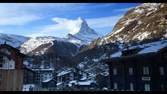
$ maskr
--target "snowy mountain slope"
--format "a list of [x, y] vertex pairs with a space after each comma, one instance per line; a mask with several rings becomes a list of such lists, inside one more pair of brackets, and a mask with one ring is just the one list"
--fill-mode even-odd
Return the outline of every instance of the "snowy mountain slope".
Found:
[[94, 30], [90, 28], [85, 20], [81, 18], [78, 18], [77, 20], [78, 24], [78, 28], [77, 32], [72, 34], [68, 34], [68, 37], [67, 35], [69, 42], [71, 42], [75, 44], [88, 44], [93, 40], [101, 36], [97, 34]]
[[0, 44], [2, 44], [6, 42], [8, 44], [16, 48], [19, 48], [21, 44], [22, 44], [30, 38], [28, 37], [21, 36], [17, 35], [9, 34], [4, 34], [0, 33]]
[[54, 54], [58, 56], [69, 56], [67, 57], [75, 55], [77, 53], [78, 47], [72, 43], [64, 41], [61, 41], [55, 40], [50, 43], [46, 43], [41, 45], [29, 52], [30, 53], [36, 55], [41, 55]]
[[167, 30], [167, 4], [165, 3], [145, 3], [131, 9], [117, 22], [112, 31], [112, 32], [105, 36], [99, 40], [95, 41], [97, 43], [92, 43], [92, 45], [101, 45], [106, 44], [111, 42], [113, 43], [117, 41], [122, 42], [126, 42], [143, 41], [149, 39], [157, 39], [166, 38]]
[[[44, 37], [39, 37], [31, 38], [23, 44], [22, 44], [20, 49], [22, 53], [25, 53], [26, 54], [32, 51], [38, 47], [44, 44], [52, 43], [51, 44], [51, 45], [55, 44], [52, 42], [56, 40], [59, 41], [67, 41], [65, 39], [53, 37], [51, 36], [42, 36]], [[47, 48], [43, 50], [45, 50], [50, 47], [45, 47]]]

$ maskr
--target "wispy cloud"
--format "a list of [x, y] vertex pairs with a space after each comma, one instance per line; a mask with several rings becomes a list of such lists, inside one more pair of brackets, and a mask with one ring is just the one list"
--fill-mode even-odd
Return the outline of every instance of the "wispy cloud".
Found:
[[[45, 17], [46, 17], [51, 14], [51, 15], [55, 13], [63, 14], [70, 11], [77, 11], [84, 8], [83, 6], [84, 6], [88, 4], [74, 3], [43, 3], [24, 3], [26, 4], [20, 3], [8, 3], [10, 4], [4, 3], [4, 4], [0, 4], [0, 24], [1, 26], [8, 25], [24, 25], [30, 22], [41, 19]], [[82, 6], [81, 6], [79, 5], [83, 5]]]
[[0, 26], [9, 25], [24, 25], [30, 22], [41, 19], [43, 18], [37, 15], [27, 11], [28, 10], [24, 10], [24, 7], [19, 7], [19, 4], [8, 4], [4, 3], [6, 4], [0, 4]]
[[[118, 4], [114, 3], [24, 3], [26, 4], [20, 3], [3, 3], [1, 4], [0, 5], [0, 25], [1, 29], [5, 32], [7, 31], [8, 33], [12, 32], [13, 34], [17, 34], [21, 32], [26, 35], [29, 34], [29, 36], [46, 35], [60, 36], [64, 36], [69, 33], [75, 33], [78, 29], [79, 22], [77, 18], [78, 16], [84, 17], [90, 27], [96, 31], [99, 32], [99, 30], [107, 32], [105, 28], [107, 27], [108, 28], [112, 28], [121, 17], [125, 11], [126, 11], [132, 6], [126, 5], [128, 6], [120, 6], [118, 10]], [[107, 30], [110, 31], [109, 29]]]
[[[49, 35], [49, 34], [53, 35], [55, 32], [58, 33], [66, 32], [67, 35], [69, 33], [74, 34], [79, 30], [81, 21], [80, 18], [74, 20], [65, 18], [54, 17], [52, 20], [56, 23], [55, 24], [47, 25], [40, 29], [39, 32], [29, 35], [30, 36], [34, 37], [37, 36], [41, 35], [41, 36], [45, 35]], [[118, 16], [101, 17], [99, 18], [85, 19], [90, 27], [94, 29], [96, 31], [98, 31], [99, 28], [110, 27], [112, 28], [121, 17], [121, 15], [116, 15]]]
[[0, 17], [0, 24], [1, 26], [8, 25], [24, 25], [30, 22], [41, 19], [40, 17], [33, 15], [20, 15], [22, 16], [12, 17]]

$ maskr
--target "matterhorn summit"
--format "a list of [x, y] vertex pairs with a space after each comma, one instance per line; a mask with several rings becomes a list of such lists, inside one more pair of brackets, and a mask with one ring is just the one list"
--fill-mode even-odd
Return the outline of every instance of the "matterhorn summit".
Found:
[[79, 17], [76, 21], [77, 25], [76, 24], [77, 27], [73, 33], [69, 33], [67, 37], [68, 37], [69, 42], [71, 42], [77, 44], [82, 44], [80, 45], [84, 44], [88, 44], [93, 40], [98, 38], [99, 37], [101, 36], [97, 34], [94, 30], [89, 27], [87, 23], [83, 18]]

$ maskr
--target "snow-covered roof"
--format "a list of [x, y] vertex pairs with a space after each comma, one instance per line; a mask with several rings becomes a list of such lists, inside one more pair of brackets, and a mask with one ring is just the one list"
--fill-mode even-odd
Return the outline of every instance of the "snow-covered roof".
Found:
[[53, 71], [55, 69], [53, 68], [39, 68], [37, 69], [33, 69], [31, 70], [38, 71]]
[[64, 70], [66, 71], [61, 71], [61, 72], [57, 74], [57, 76], [61, 76], [67, 74], [71, 72], [71, 70]]
[[92, 80], [88, 80], [86, 81], [80, 81], [76, 84], [81, 85], [91, 85], [91, 83], [95, 83], [96, 82]]
[[62, 84], [62, 82], [60, 82], [56, 84], [57, 86]]
[[80, 81], [77, 82], [76, 80], [71, 80], [73, 81], [70, 81], [68, 85], [71, 86], [72, 86], [73, 82], [75, 85], [92, 85], [90, 84], [95, 83], [95, 81], [93, 80]]
[[68, 83], [76, 83], [77, 81], [78, 80], [73, 80]]
[[52, 77], [50, 78], [49, 78], [41, 82], [48, 82], [54, 78]]
[[119, 51], [113, 54], [109, 56], [112, 58], [113, 57], [119, 57], [123, 54], [121, 53], [123, 52]]
[[167, 41], [160, 41], [156, 42], [150, 43], [146, 45], [147, 47], [140, 51], [139, 54], [148, 53], [153, 52], [157, 52], [161, 49], [165, 47], [167, 47]]
[[79, 80], [86, 80], [87, 78], [88, 77], [84, 76]]
[[43, 71], [48, 70], [54, 70], [54, 68], [44, 68], [39, 70], [45, 70]]
[[72, 86], [72, 84], [75, 84], [76, 86], [77, 82], [76, 80], [73, 80], [69, 82], [68, 85], [68, 86]]
[[[167, 40], [161, 40], [159, 41], [148, 43], [138, 45], [129, 47], [128, 49], [131, 50], [129, 49], [141, 48], [141, 50], [137, 53], [135, 54], [141, 54], [153, 52], [157, 52], [161, 49], [165, 47], [167, 47]], [[110, 55], [110, 58], [117, 57], [119, 57], [123, 54], [121, 53], [123, 52], [119, 51], [117, 52], [116, 52]]]
[[33, 84], [26, 84], [24, 85], [23, 86], [22, 92], [23, 91], [29, 91], [31, 86], [33, 88], [36, 86]]

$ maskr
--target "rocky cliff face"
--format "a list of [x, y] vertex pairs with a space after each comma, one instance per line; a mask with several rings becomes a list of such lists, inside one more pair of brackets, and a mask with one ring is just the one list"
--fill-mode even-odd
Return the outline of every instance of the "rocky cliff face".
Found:
[[158, 39], [167, 38], [167, 4], [165, 3], [145, 3], [129, 10], [116, 24], [113, 29], [111, 33], [100, 39], [94, 41], [91, 45], [101, 45], [106, 44], [111, 42], [113, 43], [117, 41], [120, 42], [131, 42], [136, 41], [138, 42], [143, 41], [149, 39]]

